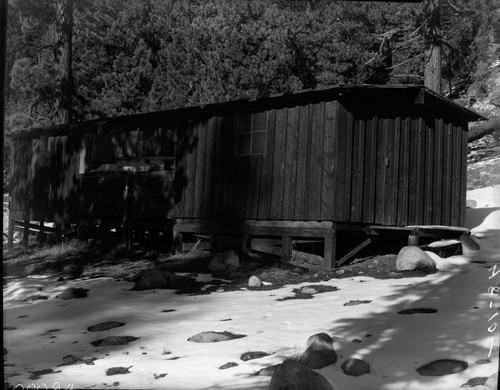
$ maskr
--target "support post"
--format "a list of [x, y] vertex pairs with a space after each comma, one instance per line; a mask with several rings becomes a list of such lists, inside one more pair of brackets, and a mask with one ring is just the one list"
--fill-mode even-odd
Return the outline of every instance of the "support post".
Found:
[[13, 250], [14, 246], [14, 221], [11, 219], [9, 219], [8, 234], [8, 250], [11, 251]]
[[325, 236], [324, 241], [324, 245], [323, 264], [325, 268], [336, 268], [336, 264], [335, 260], [336, 256], [336, 230], [332, 230], [331, 235]]
[[241, 245], [243, 254], [244, 253], [249, 253], [251, 248], [251, 236], [248, 234], [244, 233], [242, 236], [242, 240]]
[[42, 218], [39, 222], [40, 227], [37, 239], [40, 244], [43, 244], [45, 241], [45, 232], [44, 219]]
[[218, 248], [217, 239], [217, 235], [215, 234], [211, 234], [210, 239], [212, 254], [215, 255], [217, 254]]
[[27, 214], [25, 212], [24, 219], [23, 238], [23, 245], [26, 249], [28, 247], [29, 241], [29, 227], [30, 221]]
[[419, 230], [415, 230], [409, 235], [408, 240], [408, 246], [418, 246], [419, 244]]
[[282, 236], [282, 257], [284, 262], [290, 262], [292, 258], [292, 240], [290, 236]]
[[130, 193], [128, 174], [125, 180], [125, 184], [123, 196], [124, 206], [122, 225], [123, 228], [122, 233], [122, 242], [126, 247], [129, 251], [131, 247], [131, 237], [129, 211], [129, 191]]
[[182, 233], [179, 231], [174, 229], [172, 233], [173, 237], [172, 240], [173, 240], [173, 244], [174, 250], [178, 252], [182, 252]]

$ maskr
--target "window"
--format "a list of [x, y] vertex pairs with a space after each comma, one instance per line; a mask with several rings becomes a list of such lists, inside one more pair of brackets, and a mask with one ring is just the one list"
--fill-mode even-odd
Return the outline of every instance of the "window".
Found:
[[257, 113], [252, 113], [240, 115], [237, 121], [237, 155], [247, 155], [266, 154], [267, 128], [267, 112], [259, 112]]
[[85, 146], [80, 153], [80, 173], [121, 171], [130, 166], [137, 170], [161, 170], [170, 169], [174, 162], [175, 150], [175, 128], [154, 128], [154, 129], [111, 131], [99, 134], [89, 134], [85, 136]]

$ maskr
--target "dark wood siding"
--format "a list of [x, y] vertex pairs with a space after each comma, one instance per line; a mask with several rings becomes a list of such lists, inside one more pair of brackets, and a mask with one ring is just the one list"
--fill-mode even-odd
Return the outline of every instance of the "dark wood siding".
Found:
[[[59, 130], [45, 135], [14, 140], [11, 210], [50, 219], [67, 214], [72, 218], [87, 217], [120, 218], [123, 213], [123, 194], [126, 180], [132, 180], [132, 216], [136, 218], [191, 218], [228, 220], [241, 219], [327, 221], [387, 225], [463, 225], [465, 216], [467, 117], [457, 109], [439, 110], [433, 106], [441, 103], [434, 96], [430, 106], [425, 104], [425, 96], [400, 90], [367, 88], [337, 93], [308, 92], [299, 98], [272, 99], [259, 103], [218, 108], [216, 113], [205, 115], [203, 109], [192, 109], [189, 116], [178, 114], [164, 123], [155, 115], [141, 117], [148, 125], [119, 126], [111, 120], [103, 125], [90, 125], [68, 135]], [[263, 112], [267, 127], [265, 153], [239, 155], [237, 150], [239, 117]], [[128, 174], [114, 169], [111, 160], [146, 162], [153, 160], [157, 167], [147, 172]]]

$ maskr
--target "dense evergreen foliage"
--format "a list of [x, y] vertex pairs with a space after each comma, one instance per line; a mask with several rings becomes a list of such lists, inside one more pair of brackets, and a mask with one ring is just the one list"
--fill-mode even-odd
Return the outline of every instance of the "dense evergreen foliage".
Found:
[[[323, 85], [357, 83], [422, 83], [425, 58], [425, 21], [422, 4], [317, 0], [127, 0], [9, 0], [7, 59], [8, 77], [6, 111], [6, 131], [10, 132], [32, 127], [61, 123], [61, 109], [68, 73], [60, 61], [64, 31], [60, 12], [71, 8], [72, 51], [70, 55], [73, 85], [70, 90], [73, 121], [260, 96]], [[487, 50], [494, 9], [500, 7], [495, 0], [442, 0], [444, 49], [443, 74], [448, 94], [459, 95], [477, 78], [478, 64], [486, 63], [491, 55]]]
[[[226, 0], [167, 1], [163, 0], [80, 0], [75, 2], [73, 32], [74, 120], [149, 111], [285, 92], [291, 90], [333, 84], [360, 83], [422, 83], [424, 54], [422, 5], [403, 3], [259, 0], [232, 1]], [[54, 53], [58, 43], [56, 10], [59, 4], [70, 0], [11, 0], [9, 10], [8, 67], [10, 71], [7, 112], [8, 116], [7, 130], [57, 123], [56, 106], [60, 93], [61, 71]], [[454, 91], [463, 91], [471, 82], [478, 63], [486, 50], [494, 0], [454, 0], [443, 9], [445, 53], [443, 76]]]

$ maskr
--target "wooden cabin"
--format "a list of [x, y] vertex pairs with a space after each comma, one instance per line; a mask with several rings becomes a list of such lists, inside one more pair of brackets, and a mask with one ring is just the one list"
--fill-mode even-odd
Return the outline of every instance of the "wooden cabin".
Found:
[[[215, 247], [220, 236], [240, 236], [243, 249], [248, 250], [259, 240], [274, 237], [284, 258], [289, 258], [293, 242], [305, 239], [322, 240], [325, 266], [332, 267], [341, 263], [370, 243], [371, 238], [385, 231], [403, 232], [420, 236], [435, 230], [461, 232], [465, 219], [468, 122], [480, 119], [480, 115], [456, 104], [421, 86], [381, 86], [355, 85], [308, 90], [251, 100], [244, 100], [84, 122], [70, 125], [24, 131], [10, 135], [13, 142], [10, 201], [10, 239], [15, 229], [22, 229], [26, 237], [32, 230], [43, 236], [51, 222], [59, 230], [72, 225], [122, 229], [128, 243], [134, 230], [157, 229], [172, 232], [177, 241], [186, 233], [209, 237]], [[352, 247], [336, 253], [338, 235], [358, 236]]]

